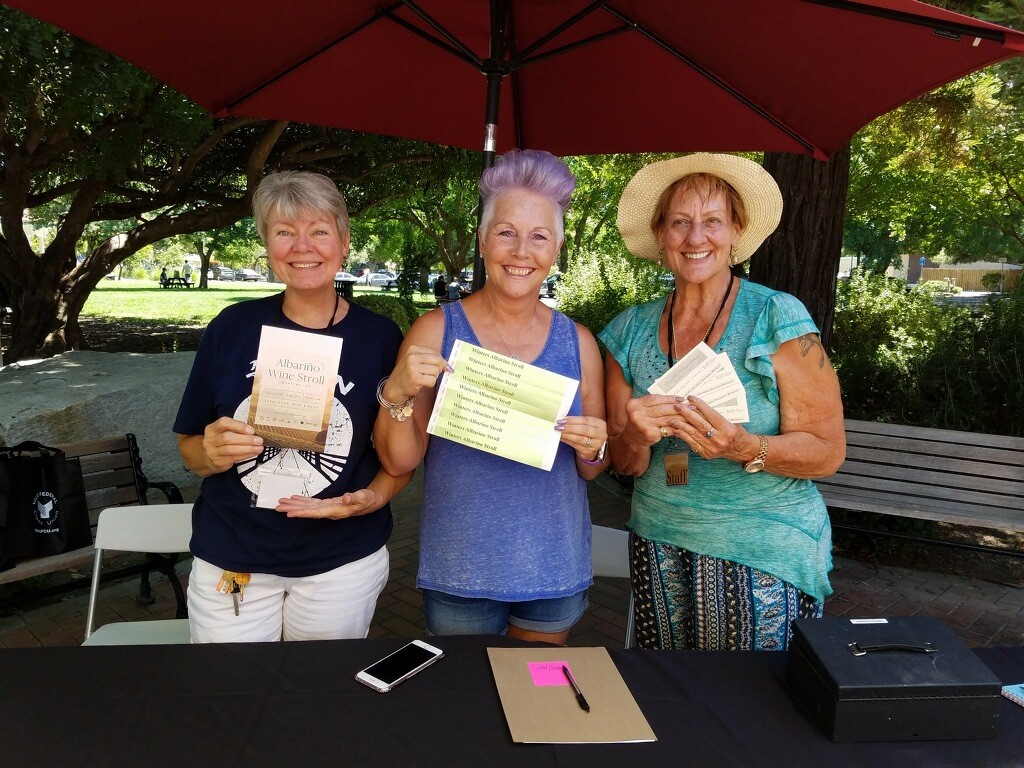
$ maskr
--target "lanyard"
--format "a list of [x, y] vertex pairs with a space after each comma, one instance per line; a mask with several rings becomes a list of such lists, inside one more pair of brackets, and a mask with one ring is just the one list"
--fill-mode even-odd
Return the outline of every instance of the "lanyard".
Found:
[[[668, 344], [668, 349], [669, 367], [671, 368], [675, 363], [674, 305], [677, 291], [673, 289], [669, 305]], [[716, 314], [712, 322], [702, 340], [705, 344], [706, 343], [714, 327], [722, 313], [732, 292], [735, 277], [730, 276], [730, 280], [729, 285]]]

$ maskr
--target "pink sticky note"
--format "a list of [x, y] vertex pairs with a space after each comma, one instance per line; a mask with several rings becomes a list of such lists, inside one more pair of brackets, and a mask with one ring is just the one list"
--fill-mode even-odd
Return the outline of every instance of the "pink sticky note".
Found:
[[529, 670], [535, 686], [547, 686], [560, 685], [564, 686], [569, 684], [567, 679], [563, 671], [563, 666], [568, 667], [571, 673], [571, 666], [565, 661], [545, 661], [541, 662], [528, 662], [527, 666]]

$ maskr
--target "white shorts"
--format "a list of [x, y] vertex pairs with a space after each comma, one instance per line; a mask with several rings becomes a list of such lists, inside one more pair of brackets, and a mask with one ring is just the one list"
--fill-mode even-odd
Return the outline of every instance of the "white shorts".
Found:
[[359, 560], [318, 575], [294, 578], [258, 573], [251, 574], [251, 581], [244, 589], [244, 599], [239, 605], [239, 615], [235, 615], [233, 598], [216, 590], [224, 570], [200, 558], [194, 557], [187, 594], [192, 643], [227, 642], [271, 642], [283, 640], [359, 639], [367, 636], [377, 600], [387, 581], [389, 572], [389, 555], [385, 546], [378, 551]]

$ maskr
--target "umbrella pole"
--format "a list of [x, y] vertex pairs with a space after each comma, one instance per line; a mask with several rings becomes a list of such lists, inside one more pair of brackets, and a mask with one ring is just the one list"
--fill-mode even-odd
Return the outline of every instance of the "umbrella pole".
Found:
[[[484, 146], [482, 154], [482, 172], [493, 166], [495, 156], [498, 108], [501, 85], [501, 75], [497, 73], [489, 73], [486, 78], [488, 83]], [[474, 247], [473, 272], [472, 291], [477, 291], [483, 287], [486, 278], [479, 243], [479, 237], [476, 237]], [[479, 229], [483, 212], [483, 203], [482, 198], [478, 198], [478, 210], [477, 229]]]
[[[494, 165], [497, 128], [502, 80], [509, 70], [508, 64], [505, 60], [508, 16], [508, 0], [490, 0], [491, 26], [490, 56], [485, 62], [487, 77], [487, 92], [485, 112], [485, 133], [482, 157], [482, 172]], [[483, 287], [486, 279], [478, 236], [475, 240], [474, 250], [472, 291], [478, 291]], [[479, 231], [483, 209], [483, 201], [479, 198], [477, 227]]]

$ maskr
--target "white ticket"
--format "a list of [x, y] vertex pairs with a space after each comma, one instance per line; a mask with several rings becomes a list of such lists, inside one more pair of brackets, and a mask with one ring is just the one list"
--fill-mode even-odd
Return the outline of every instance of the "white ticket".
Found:
[[652, 394], [699, 397], [713, 407], [725, 418], [734, 423], [743, 423], [749, 420], [745, 390], [731, 362], [725, 353], [716, 353], [702, 341], [648, 388]]

